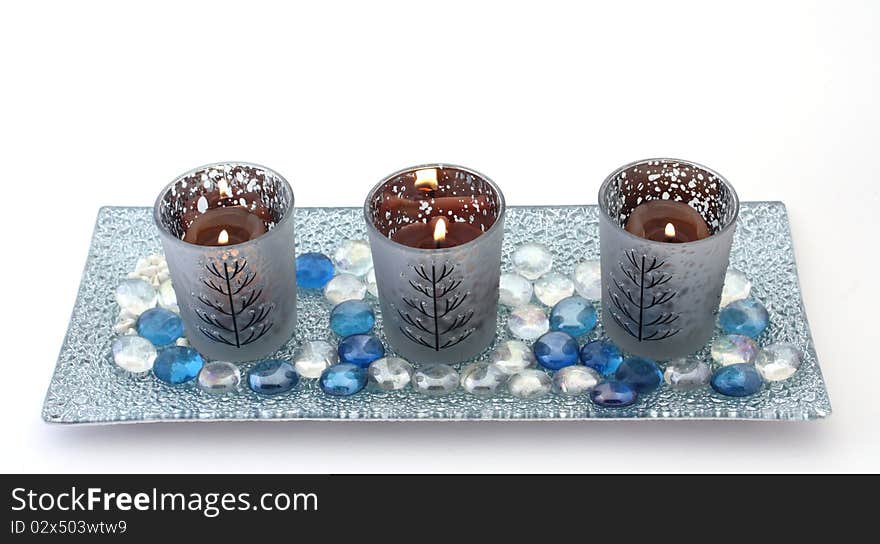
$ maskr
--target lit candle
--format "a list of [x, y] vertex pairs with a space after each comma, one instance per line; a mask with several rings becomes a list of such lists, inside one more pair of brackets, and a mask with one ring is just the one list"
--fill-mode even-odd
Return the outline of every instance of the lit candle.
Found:
[[492, 224], [483, 213], [489, 209], [488, 196], [469, 194], [466, 188], [448, 182], [441, 190], [437, 168], [423, 168], [415, 171], [411, 191], [401, 185], [398, 191], [387, 194], [382, 202], [380, 211], [394, 217], [400, 226], [391, 230], [391, 239], [398, 243], [411, 247], [423, 249], [449, 248], [467, 243], [477, 238]]
[[371, 191], [365, 203], [365, 213], [386, 337], [391, 346], [399, 355], [417, 363], [428, 362], [458, 363], [476, 356], [492, 343], [496, 330], [498, 290], [503, 232], [504, 200], [498, 188], [484, 176], [466, 168], [447, 165], [430, 165], [407, 169], [388, 176]]
[[715, 322], [736, 225], [738, 201], [734, 188], [721, 176], [708, 168], [692, 162], [672, 159], [649, 159], [622, 166], [605, 179], [599, 194], [600, 253], [602, 276], [602, 316], [605, 334], [626, 352], [656, 360], [670, 360], [691, 355], [703, 347], [715, 332]]
[[278, 174], [261, 166], [245, 163], [218, 163], [198, 168], [179, 176], [164, 189], [157, 200], [154, 215], [163, 245], [185, 330], [190, 344], [207, 358], [234, 362], [256, 360], [275, 352], [292, 337], [296, 323], [296, 291], [294, 249], [293, 193], [288, 183]]
[[632, 212], [626, 223], [625, 230], [635, 235], [646, 239], [660, 242], [679, 243], [689, 242], [706, 238], [710, 235], [709, 227], [699, 212], [686, 203], [668, 200], [649, 200], [636, 207]]
[[267, 232], [266, 225], [262, 219], [242, 206], [209, 209], [195, 218], [185, 232], [183, 240], [196, 245], [211, 246], [219, 246], [244, 243], [258, 237]]
[[217, 184], [217, 190], [194, 199], [187, 205], [188, 209], [184, 216], [184, 233], [183, 240], [193, 244], [207, 246], [219, 246], [240, 244], [259, 237], [268, 231], [266, 221], [267, 210], [259, 201], [256, 194], [243, 192], [236, 197], [225, 179], [221, 179]]

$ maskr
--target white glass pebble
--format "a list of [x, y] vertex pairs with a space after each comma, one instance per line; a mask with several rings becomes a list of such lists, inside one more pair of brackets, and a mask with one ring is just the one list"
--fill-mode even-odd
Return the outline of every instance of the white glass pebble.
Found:
[[487, 397], [495, 395], [507, 381], [509, 376], [496, 365], [484, 362], [471, 363], [462, 370], [460, 383], [463, 389], [470, 394], [480, 397]]
[[499, 289], [499, 302], [503, 305], [512, 308], [516, 308], [528, 304], [531, 300], [533, 293], [533, 287], [531, 282], [519, 274], [505, 273], [500, 276]]
[[375, 270], [371, 268], [367, 274], [365, 278], [366, 288], [368, 293], [374, 297], [378, 298], [378, 289], [376, 281]]
[[116, 338], [113, 342], [111, 348], [115, 364], [124, 370], [135, 373], [145, 372], [151, 370], [157, 357], [157, 349], [150, 341], [142, 337], [134, 335], [128, 335]]
[[357, 276], [347, 273], [343, 273], [334, 277], [328, 282], [324, 288], [324, 296], [333, 307], [343, 302], [349, 300], [362, 300], [366, 293], [366, 286]]
[[562, 396], [572, 397], [581, 395], [588, 392], [596, 386], [602, 379], [598, 372], [592, 368], [581, 365], [570, 365], [559, 370], [553, 375], [552, 384], [554, 392]]
[[795, 345], [788, 343], [774, 343], [763, 348], [759, 352], [755, 360], [755, 367], [761, 375], [766, 381], [783, 381], [795, 374], [802, 363], [803, 358], [801, 352]]
[[343, 240], [334, 253], [334, 260], [337, 271], [341, 273], [348, 273], [357, 276], [363, 276], [369, 272], [373, 267], [371, 250], [369, 244], [366, 240]]
[[322, 340], [313, 340], [305, 342], [295, 350], [292, 361], [294, 368], [299, 375], [305, 378], [315, 379], [320, 377], [325, 370], [339, 361], [337, 349], [334, 345]]
[[147, 310], [156, 307], [158, 300], [158, 295], [156, 289], [147, 282], [141, 279], [124, 279], [117, 287], [115, 294], [116, 301], [120, 308], [127, 311], [136, 316], [139, 316]]
[[213, 361], [205, 364], [200, 371], [197, 378], [197, 385], [201, 390], [211, 394], [224, 394], [235, 391], [238, 388], [241, 381], [241, 372], [238, 366], [230, 362], [220, 361]]
[[735, 301], [748, 298], [750, 294], [752, 285], [746, 274], [736, 268], [728, 267], [726, 274], [721, 298], [720, 307], [722, 308]]
[[136, 327], [138, 316], [132, 313], [127, 310], [121, 309], [117, 318], [117, 320], [114, 326], [114, 331], [119, 335], [127, 334], [128, 332]]
[[588, 300], [601, 300], [601, 265], [599, 260], [591, 260], [589, 261], [584, 261], [576, 265], [572, 277], [575, 289], [579, 295]]
[[544, 371], [535, 369], [527, 369], [517, 373], [510, 377], [507, 383], [508, 390], [512, 396], [522, 399], [537, 399], [545, 396], [551, 392], [551, 378]]
[[664, 381], [673, 389], [680, 391], [689, 391], [703, 387], [707, 385], [711, 379], [712, 373], [708, 364], [702, 361], [691, 358], [681, 358], [669, 362], [664, 372]]
[[179, 311], [176, 294], [173, 287], [171, 280], [166, 280], [158, 287], [158, 305], [163, 308], [177, 312]]
[[369, 366], [368, 371], [368, 379], [371, 385], [385, 391], [390, 391], [404, 389], [411, 383], [413, 372], [414, 371], [412, 365], [404, 359], [397, 357], [384, 357], [372, 362]]
[[529, 243], [518, 247], [513, 253], [511, 259], [515, 271], [527, 279], [533, 281], [541, 277], [552, 269], [553, 261], [552, 253], [545, 245], [537, 243]]
[[517, 337], [526, 340], [534, 340], [538, 338], [549, 330], [549, 320], [543, 309], [535, 305], [529, 304], [515, 309], [511, 312], [508, 321], [508, 327], [513, 334]]
[[572, 296], [574, 292], [574, 285], [571, 279], [559, 273], [551, 272], [544, 275], [534, 283], [534, 288], [535, 296], [544, 304], [550, 307], [554, 306], [563, 299]]
[[412, 379], [412, 387], [417, 392], [429, 396], [439, 396], [448, 394], [452, 392], [458, 387], [460, 379], [456, 370], [452, 367], [445, 364], [438, 363], [420, 366], [413, 374]]
[[759, 348], [753, 339], [749, 337], [741, 335], [723, 335], [716, 338], [711, 345], [711, 355], [714, 360], [722, 366], [744, 363], [752, 363], [757, 355]]
[[519, 340], [507, 340], [500, 343], [489, 356], [489, 362], [494, 364], [506, 374], [511, 375], [527, 368], [531, 368], [535, 366], [537, 362], [532, 349], [526, 344]]

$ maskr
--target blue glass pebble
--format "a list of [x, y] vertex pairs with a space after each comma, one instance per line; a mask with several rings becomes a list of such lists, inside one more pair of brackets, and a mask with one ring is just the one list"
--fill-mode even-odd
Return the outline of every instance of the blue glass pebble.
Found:
[[657, 363], [650, 359], [639, 357], [632, 357], [624, 360], [620, 365], [615, 373], [615, 378], [619, 381], [627, 384], [634, 388], [639, 394], [651, 392], [660, 387], [663, 382], [663, 371]]
[[549, 316], [550, 330], [564, 332], [576, 337], [586, 334], [595, 328], [598, 318], [596, 308], [591, 302], [580, 296], [572, 296], [563, 299], [554, 306]]
[[361, 334], [347, 336], [339, 343], [338, 350], [338, 354], [341, 362], [354, 364], [360, 367], [365, 368], [369, 366], [372, 362], [385, 356], [385, 349], [380, 340], [373, 335]]
[[137, 330], [139, 335], [147, 339], [158, 347], [166, 346], [172, 344], [182, 336], [184, 332], [183, 324], [181, 318], [175, 313], [169, 310], [162, 308], [153, 308], [143, 313], [139, 318], [137, 324]]
[[204, 365], [204, 360], [200, 354], [193, 349], [186, 347], [173, 346], [160, 351], [153, 365], [153, 373], [159, 380], [174, 385], [184, 383], [195, 379]]
[[599, 384], [590, 390], [590, 398], [592, 402], [598, 406], [607, 408], [628, 406], [636, 402], [638, 396], [636, 391], [629, 385], [625, 383], [617, 381], [608, 381]]
[[271, 359], [259, 362], [248, 372], [248, 384], [251, 390], [257, 393], [265, 395], [276, 395], [290, 390], [298, 384], [299, 377], [294, 368], [289, 362], [283, 360]]
[[338, 335], [344, 337], [352, 335], [369, 333], [375, 324], [375, 316], [373, 310], [369, 304], [359, 300], [349, 300], [339, 304], [333, 308], [330, 314], [330, 328]]
[[546, 333], [536, 340], [533, 346], [533, 351], [539, 364], [545, 368], [552, 370], [557, 370], [578, 363], [579, 358], [577, 341], [570, 335], [563, 332], [554, 331]]
[[756, 338], [766, 329], [769, 323], [769, 315], [766, 309], [759, 301], [752, 299], [745, 299], [732, 302], [722, 309], [719, 315], [719, 325], [726, 334], [737, 334]]
[[348, 396], [356, 394], [366, 386], [367, 382], [367, 373], [366, 369], [357, 365], [349, 363], [341, 363], [330, 367], [323, 372], [319, 381], [321, 389], [327, 394], [335, 396]]
[[605, 377], [612, 377], [624, 359], [619, 348], [614, 344], [609, 341], [601, 340], [597, 340], [588, 343], [581, 348], [580, 355], [581, 362], [587, 366], [591, 367]]
[[761, 389], [763, 382], [762, 378], [753, 364], [745, 363], [736, 364], [725, 366], [716, 371], [711, 380], [711, 385], [714, 390], [722, 395], [736, 397], [743, 397], [755, 394]]
[[323, 288], [330, 280], [334, 275], [334, 266], [330, 258], [320, 253], [306, 253], [296, 257], [296, 277], [297, 285], [304, 288], [315, 289]]

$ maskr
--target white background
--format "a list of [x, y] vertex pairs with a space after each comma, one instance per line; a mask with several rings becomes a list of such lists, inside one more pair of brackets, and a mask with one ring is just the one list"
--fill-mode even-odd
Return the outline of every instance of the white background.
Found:
[[[1, 471], [278, 471], [308, 472], [391, 471], [877, 471], [880, 467], [880, 358], [878, 354], [878, 121], [878, 4], [874, 2], [511, 2], [317, 2], [298, 7], [280, 2], [22, 2], [0, 6], [0, 181], [3, 193], [2, 346]], [[683, 157], [709, 165], [730, 178], [744, 200], [783, 200], [789, 207], [805, 301], [835, 411], [830, 420], [806, 423], [749, 423], [269, 424], [175, 424], [74, 428], [45, 425], [40, 418], [41, 404], [67, 325], [97, 211], [100, 205], [151, 205], [161, 187], [188, 168], [218, 160], [246, 160], [272, 166], [292, 181], [299, 206], [360, 205], [369, 187], [385, 174], [413, 163], [444, 161], [470, 165], [500, 183], [510, 204], [595, 203], [599, 182], [618, 165], [647, 156]]]

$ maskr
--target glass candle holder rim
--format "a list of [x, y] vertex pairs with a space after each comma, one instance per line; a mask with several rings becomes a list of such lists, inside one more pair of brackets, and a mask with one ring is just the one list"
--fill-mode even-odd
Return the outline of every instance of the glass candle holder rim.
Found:
[[606, 201], [604, 197], [609, 187], [615, 180], [620, 173], [635, 166], [655, 162], [680, 163], [701, 170], [714, 176], [724, 185], [730, 196], [733, 209], [728, 222], [715, 232], [711, 233], [708, 237], [687, 242], [676, 243], [676, 246], [695, 247], [708, 242], [717, 236], [721, 235], [735, 227], [740, 207], [739, 197], [735, 189], [726, 178], [713, 169], [693, 161], [673, 158], [649, 158], [633, 161], [618, 168], [608, 175], [600, 187], [598, 194], [598, 205], [601, 216], [622, 231], [626, 237], [638, 242], [653, 244], [665, 244], [669, 242], [659, 242], [640, 237], [620, 226], [618, 219], [611, 217], [607, 209]]
[[[476, 245], [481, 238], [503, 228], [503, 219], [506, 213], [506, 205], [504, 195], [496, 183], [487, 176], [473, 169], [456, 164], [446, 163], [427, 163], [403, 168], [386, 176], [373, 186], [368, 193], [363, 206], [364, 217], [367, 229], [371, 232], [377, 233], [380, 239], [386, 240], [393, 245], [407, 248], [414, 251], [439, 254], [446, 254]], [[454, 169], [475, 176], [487, 184], [495, 193], [497, 197], [497, 206], [498, 212], [491, 227], [474, 239], [462, 244], [446, 248], [416, 248], [402, 244], [381, 233], [374, 223], [371, 211], [371, 205], [376, 194], [387, 182], [402, 175], [429, 168], [444, 169]]]
[[153, 210], [153, 218], [161, 237], [183, 247], [192, 248], [207, 247], [187, 242], [171, 233], [162, 220], [160, 213], [162, 203], [165, 197], [174, 186], [183, 179], [199, 171], [224, 166], [243, 166], [263, 170], [277, 178], [289, 198], [284, 217], [265, 233], [251, 240], [235, 244], [230, 244], [216, 247], [226, 250], [239, 248], [253, 243], [255, 240], [270, 236], [275, 231], [280, 232], [284, 229], [278, 228], [293, 220], [294, 200], [295, 196], [289, 182], [275, 170], [259, 164], [246, 161], [220, 161], [202, 165], [191, 169], [184, 173], [177, 176], [162, 189], [156, 199]]

